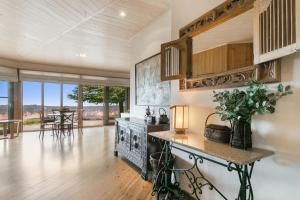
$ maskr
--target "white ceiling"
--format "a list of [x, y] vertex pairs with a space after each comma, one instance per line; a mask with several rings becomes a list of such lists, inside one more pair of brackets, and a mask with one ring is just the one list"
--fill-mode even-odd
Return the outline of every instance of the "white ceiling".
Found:
[[[129, 71], [130, 65], [130, 40], [134, 35], [169, 9], [170, 4], [169, 0], [0, 0], [0, 57], [31, 62], [63, 65], [94, 68], [116, 71]], [[119, 16], [121, 11], [126, 12], [126, 17]], [[87, 58], [79, 57], [78, 54], [85, 54]]]

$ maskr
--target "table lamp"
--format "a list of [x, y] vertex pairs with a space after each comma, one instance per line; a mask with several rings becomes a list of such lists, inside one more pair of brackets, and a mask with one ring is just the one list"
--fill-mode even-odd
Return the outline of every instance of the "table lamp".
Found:
[[189, 106], [187, 105], [175, 105], [171, 107], [170, 107], [172, 115], [172, 128], [175, 130], [176, 134], [185, 134], [186, 129], [188, 129], [189, 121]]

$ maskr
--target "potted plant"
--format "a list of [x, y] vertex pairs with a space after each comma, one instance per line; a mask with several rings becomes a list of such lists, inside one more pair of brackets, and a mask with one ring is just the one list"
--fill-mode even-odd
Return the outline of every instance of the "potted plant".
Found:
[[69, 107], [64, 106], [60, 108], [60, 112], [62, 112], [62, 113], [70, 111]]
[[271, 114], [275, 112], [275, 107], [278, 100], [284, 96], [292, 93], [290, 85], [284, 87], [281, 83], [277, 87], [277, 91], [273, 92], [269, 91], [265, 84], [259, 83], [254, 81], [250, 83], [248, 88], [242, 90], [236, 89], [230, 91], [214, 92], [214, 102], [218, 102], [218, 106], [216, 108], [217, 112], [221, 115], [221, 120], [224, 121], [229, 120], [232, 125], [232, 134], [230, 142], [231, 146], [242, 149], [252, 148], [251, 128], [251, 124], [252, 116], [256, 114], [265, 114], [269, 113]]

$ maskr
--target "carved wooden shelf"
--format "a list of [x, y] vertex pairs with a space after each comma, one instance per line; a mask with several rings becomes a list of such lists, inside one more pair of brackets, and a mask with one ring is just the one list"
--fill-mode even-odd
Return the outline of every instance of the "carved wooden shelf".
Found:
[[205, 14], [193, 21], [187, 25], [185, 27], [181, 28], [179, 33], [180, 37], [192, 37], [208, 30], [243, 13], [244, 12], [253, 8], [253, 6], [254, 0], [228, 0], [223, 3]]
[[247, 67], [233, 70], [223, 73], [204, 76], [192, 79], [181, 79], [179, 86], [180, 91], [199, 90], [217, 89], [244, 86], [253, 80], [266, 83], [274, 82], [278, 82], [281, 78], [280, 69], [280, 60], [274, 60], [260, 65]]

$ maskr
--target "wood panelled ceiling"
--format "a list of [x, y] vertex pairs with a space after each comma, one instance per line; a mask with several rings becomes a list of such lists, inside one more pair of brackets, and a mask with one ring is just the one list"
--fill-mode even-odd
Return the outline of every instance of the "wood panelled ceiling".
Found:
[[[142, 29], [169, 9], [170, 4], [169, 0], [0, 0], [0, 57], [31, 62], [94, 68], [117, 71], [129, 71], [130, 65], [130, 39]], [[122, 11], [126, 13], [125, 17], [119, 16]]]

